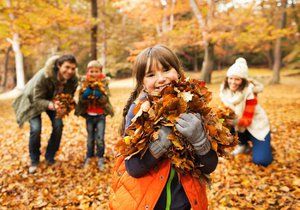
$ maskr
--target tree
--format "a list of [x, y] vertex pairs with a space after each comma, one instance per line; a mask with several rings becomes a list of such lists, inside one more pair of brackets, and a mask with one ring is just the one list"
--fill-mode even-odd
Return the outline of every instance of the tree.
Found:
[[[13, 13], [11, 12], [9, 15], [11, 22], [11, 27], [13, 32], [12, 39], [11, 38], [7, 38], [7, 41], [12, 44], [11, 45], [15, 55], [16, 73], [17, 82], [16, 89], [20, 90], [24, 89], [25, 85], [24, 69], [23, 54], [21, 50], [20, 44], [19, 35], [15, 30], [14, 32], [14, 26], [13, 22], [15, 21], [15, 17]], [[7, 7], [10, 8], [11, 8], [11, 2], [10, 0], [6, 0]]]
[[[12, 45], [16, 60], [15, 65], [16, 65], [17, 87], [19, 89], [23, 87], [25, 83], [24, 73], [29, 73], [32, 69], [36, 69], [40, 68], [47, 57], [59, 50], [63, 51], [71, 45], [76, 43], [78, 47], [78, 40], [80, 32], [78, 29], [83, 28], [86, 23], [87, 18], [80, 16], [81, 12], [75, 12], [79, 7], [80, 9], [83, 2], [76, 4], [68, 4], [64, 1], [46, 1], [42, 0], [22, 1], [23, 2], [17, 1], [6, 0], [6, 5], [1, 1], [0, 26], [0, 39], [7, 39]], [[24, 72], [24, 63], [23, 59], [26, 58], [34, 60], [31, 64], [30, 68]], [[7, 47], [1, 43], [0, 46], [2, 49]], [[71, 36], [76, 33], [77, 39]], [[19, 70], [21, 65], [23, 72]]]
[[95, 23], [92, 25], [91, 32], [91, 58], [92, 60], [96, 60], [97, 58], [97, 32], [98, 28], [97, 24], [98, 12], [97, 0], [91, 0], [91, 10], [92, 18], [93, 18]]
[[[280, 37], [275, 41], [274, 54], [274, 60], [273, 71], [273, 75], [271, 83], [274, 84], [278, 84], [280, 81], [280, 70], [282, 63], [282, 57], [281, 46], [282, 38]], [[279, 29], [284, 29], [286, 25], [287, 14], [286, 11], [287, 4], [287, 0], [281, 0], [280, 3], [280, 15], [281, 17]]]
[[212, 82], [211, 81], [211, 76], [214, 64], [214, 46], [213, 42], [209, 39], [209, 28], [212, 23], [214, 16], [214, 9], [215, 5], [213, 0], [209, 0], [207, 1], [207, 5], [208, 11], [205, 19], [200, 11], [198, 6], [195, 0], [190, 0], [190, 5], [195, 16], [198, 22], [199, 28], [199, 30], [201, 30], [202, 37], [202, 41], [204, 48], [204, 60], [202, 66], [201, 75], [201, 79], [208, 83]]
[[7, 78], [9, 67], [8, 68], [9, 64], [10, 52], [12, 51], [12, 47], [10, 46], [9, 46], [6, 51], [5, 54], [4, 69], [4, 73], [3, 73], [1, 86], [5, 88], [7, 83]]
[[102, 18], [101, 23], [102, 41], [102, 46], [101, 57], [103, 68], [105, 71], [107, 64], [107, 40], [106, 17], [107, 19], [106, 10], [106, 0], [101, 0], [102, 4], [101, 5], [101, 16]]

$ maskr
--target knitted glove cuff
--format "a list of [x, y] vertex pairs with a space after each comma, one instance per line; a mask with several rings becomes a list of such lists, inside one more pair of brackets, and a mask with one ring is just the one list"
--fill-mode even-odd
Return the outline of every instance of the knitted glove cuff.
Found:
[[171, 142], [167, 139], [166, 139], [162, 142], [158, 140], [151, 143], [149, 147], [151, 154], [157, 159], [159, 159], [166, 151], [167, 153], [168, 148], [171, 146]]
[[194, 144], [193, 145], [196, 152], [196, 154], [200, 155], [204, 155], [208, 153], [209, 152], [211, 148], [211, 145], [208, 139], [207, 141], [207, 138], [204, 138], [204, 139]]

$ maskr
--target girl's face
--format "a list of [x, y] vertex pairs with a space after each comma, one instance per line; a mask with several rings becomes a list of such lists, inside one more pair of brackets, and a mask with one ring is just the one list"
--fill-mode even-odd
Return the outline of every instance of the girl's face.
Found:
[[173, 81], [177, 81], [179, 78], [179, 76], [177, 72], [174, 68], [168, 69], [164, 69], [162, 65], [159, 63], [155, 64], [157, 65], [152, 65], [152, 69], [147, 73], [146, 74], [143, 80], [143, 83], [144, 87], [148, 93], [156, 92], [160, 92], [165, 86], [169, 84]]
[[242, 83], [242, 78], [241, 78], [237, 76], [230, 76], [232, 77], [228, 77], [228, 81], [229, 89], [234, 92], [238, 90], [238, 89]]
[[102, 72], [101, 73], [101, 69], [97, 67], [90, 67], [88, 70], [88, 74], [91, 78], [96, 79], [100, 77]]

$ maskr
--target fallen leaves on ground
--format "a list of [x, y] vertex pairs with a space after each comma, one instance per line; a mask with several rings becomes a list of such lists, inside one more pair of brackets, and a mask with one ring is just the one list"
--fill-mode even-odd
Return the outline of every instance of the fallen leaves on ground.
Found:
[[[11, 101], [0, 101], [1, 108], [0, 115], [0, 209], [70, 209], [108, 209], [109, 188], [114, 160], [114, 144], [119, 137], [117, 133], [121, 119], [122, 109], [130, 93], [130, 89], [112, 89], [111, 101], [117, 113], [114, 118], [107, 117], [106, 142], [106, 171], [102, 172], [97, 170], [95, 158], [87, 169], [82, 168], [86, 150], [86, 132], [84, 119], [75, 117], [72, 113], [64, 119], [64, 130], [60, 149], [57, 155], [57, 164], [53, 166], [46, 166], [43, 156], [51, 130], [50, 122], [47, 115], [43, 114], [42, 147], [41, 145], [42, 158], [41, 163], [36, 174], [28, 174], [29, 155], [28, 150], [29, 127], [27, 123], [22, 130], [18, 128], [11, 106]], [[285, 85], [266, 86], [265, 91], [257, 97], [259, 102], [266, 111], [270, 119], [272, 132], [272, 145], [274, 149], [274, 162], [266, 168], [254, 165], [251, 161], [251, 155], [243, 155], [227, 160], [221, 158], [216, 170], [212, 175], [212, 182], [211, 189], [208, 189], [209, 208], [214, 210], [231, 209], [247, 209], [251, 210], [268, 209], [299, 209], [300, 185], [299, 173], [300, 145], [299, 139], [300, 133], [300, 85], [295, 82], [285, 82]], [[218, 95], [219, 84], [215, 84], [208, 87], [213, 91], [213, 102], [219, 104]], [[288, 79], [299, 82], [299, 76]]]

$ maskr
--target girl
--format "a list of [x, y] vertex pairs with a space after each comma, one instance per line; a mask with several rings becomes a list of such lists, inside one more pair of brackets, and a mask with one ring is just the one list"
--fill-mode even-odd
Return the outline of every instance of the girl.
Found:
[[265, 112], [260, 105], [257, 104], [257, 99], [256, 97], [257, 93], [262, 91], [263, 86], [255, 81], [248, 80], [248, 69], [246, 60], [243, 58], [238, 58], [232, 66], [228, 69], [226, 78], [220, 89], [220, 96], [223, 103], [234, 111], [237, 117], [237, 119], [231, 122], [235, 127], [236, 131], [238, 132], [240, 143], [232, 154], [235, 155], [248, 152], [250, 148], [248, 142], [252, 140], [253, 148], [252, 158], [253, 156], [253, 162], [259, 165], [268, 166], [272, 161], [272, 156], [270, 142], [271, 139], [270, 134], [270, 128], [268, 118]]
[[[191, 174], [180, 174], [176, 172], [168, 159], [163, 156], [172, 143], [166, 138], [172, 129], [162, 126], [159, 131], [159, 139], [151, 143], [147, 152], [142, 156], [138, 154], [126, 160], [122, 156], [118, 158], [115, 167], [116, 177], [113, 184], [113, 194], [111, 198], [110, 205], [110, 209], [176, 209], [180, 210], [191, 209], [198, 210], [207, 209], [207, 200], [205, 183], [196, 178], [192, 177]], [[160, 91], [167, 85], [183, 76], [179, 60], [175, 54], [168, 48], [162, 45], [158, 45], [145, 49], [137, 57], [133, 69], [135, 73], [137, 84], [135, 89], [132, 93], [124, 109], [123, 135], [125, 129], [130, 125], [131, 120], [134, 116], [133, 111], [137, 103], [147, 97], [147, 93], [154, 91]], [[197, 163], [203, 165], [202, 172], [208, 174], [214, 171], [218, 162], [217, 154], [212, 150], [202, 126], [202, 121], [195, 114], [189, 113], [185, 113], [180, 116], [176, 125], [177, 130], [182, 133], [195, 148], [197, 155]]]
[[[105, 144], [104, 139], [106, 120], [106, 115], [110, 115], [113, 116], [113, 110], [111, 105], [109, 101], [108, 95], [103, 93], [97, 88], [88, 86], [84, 91], [80, 91], [79, 101], [76, 107], [75, 114], [83, 116], [86, 120], [86, 126], [88, 135], [87, 142], [87, 152], [86, 157], [84, 162], [84, 166], [88, 165], [90, 161], [90, 158], [94, 156], [94, 152], [95, 142], [97, 147], [98, 167], [100, 171], [104, 170], [104, 160]], [[105, 76], [102, 72], [102, 65], [98, 61], [94, 60], [88, 63], [86, 79], [92, 81], [101, 81], [105, 86], [105, 92], [108, 93], [108, 86], [105, 79]], [[94, 102], [96, 101], [98, 103], [89, 103], [92, 101], [88, 98], [93, 98]]]

